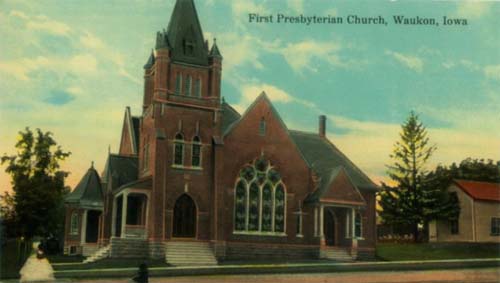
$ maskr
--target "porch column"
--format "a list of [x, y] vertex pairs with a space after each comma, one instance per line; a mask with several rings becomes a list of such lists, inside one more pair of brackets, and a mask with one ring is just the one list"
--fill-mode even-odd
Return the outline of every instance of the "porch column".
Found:
[[113, 199], [112, 220], [111, 225], [112, 223], [111, 230], [111, 237], [115, 237], [116, 235], [116, 222], [117, 204], [117, 196], [114, 196]]
[[316, 206], [314, 209], [314, 236], [317, 237], [318, 235], [318, 209]]
[[352, 239], [352, 248], [357, 248], [357, 239], [355, 231], [355, 224], [356, 212], [354, 208], [351, 208], [351, 227], [352, 235], [351, 233]]
[[322, 204], [321, 203], [320, 208], [319, 214], [320, 218], [319, 228], [320, 234], [320, 240], [322, 245], [326, 244], [325, 243], [324, 230], [324, 205]]
[[122, 209], [122, 213], [121, 230], [121, 238], [125, 238], [125, 231], [127, 215], [127, 207], [128, 193], [126, 192], [123, 193]]
[[82, 219], [81, 224], [82, 222], [81, 231], [81, 244], [84, 245], [86, 241], [86, 235], [87, 217], [87, 210], [84, 210], [82, 217]]

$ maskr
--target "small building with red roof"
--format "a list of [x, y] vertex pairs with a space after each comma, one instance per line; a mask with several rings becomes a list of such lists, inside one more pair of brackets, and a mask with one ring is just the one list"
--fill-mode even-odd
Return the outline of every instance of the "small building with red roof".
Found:
[[460, 206], [460, 214], [458, 219], [454, 221], [438, 221], [430, 226], [430, 240], [441, 242], [500, 242], [500, 183], [483, 182], [464, 180], [454, 180], [448, 189], [451, 192], [456, 192]]

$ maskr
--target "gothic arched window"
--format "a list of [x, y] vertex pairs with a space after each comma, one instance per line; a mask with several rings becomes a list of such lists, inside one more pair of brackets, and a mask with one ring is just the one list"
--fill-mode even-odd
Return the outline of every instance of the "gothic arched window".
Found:
[[266, 160], [262, 158], [258, 158], [251, 163], [244, 166], [241, 170], [237, 179], [235, 189], [234, 226], [235, 232], [241, 232], [269, 234], [283, 234], [285, 230], [286, 191], [280, 175], [276, 169]]
[[201, 79], [199, 78], [197, 78], [195, 82], [194, 93], [195, 96], [199, 98], [201, 98]]
[[201, 141], [199, 137], [197, 136], [196, 135], [193, 139], [192, 146], [192, 156], [191, 165], [194, 167], [201, 167]]
[[189, 75], [187, 75], [185, 80], [184, 91], [186, 96], [191, 96], [192, 94], [192, 77]]
[[182, 80], [182, 74], [178, 73], [177, 72], [175, 87], [175, 93], [176, 95], [180, 95], [181, 94]]
[[182, 166], [184, 162], [184, 138], [182, 134], [180, 133], [179, 133], [175, 136], [174, 145], [174, 165], [178, 165]]

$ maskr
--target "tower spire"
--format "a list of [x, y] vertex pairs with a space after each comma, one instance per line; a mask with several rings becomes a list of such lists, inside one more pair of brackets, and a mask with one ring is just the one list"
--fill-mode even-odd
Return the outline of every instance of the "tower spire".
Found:
[[193, 0], [177, 0], [173, 11], [170, 20], [166, 33], [168, 41], [172, 48], [172, 60], [199, 65], [208, 65], [208, 53], [206, 48], [202, 30], [194, 2]]

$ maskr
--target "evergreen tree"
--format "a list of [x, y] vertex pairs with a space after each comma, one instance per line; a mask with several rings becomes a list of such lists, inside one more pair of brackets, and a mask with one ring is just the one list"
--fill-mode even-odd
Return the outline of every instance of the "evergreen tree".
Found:
[[9, 215], [15, 225], [6, 228], [14, 230], [16, 235], [30, 238], [36, 235], [42, 236], [57, 235], [63, 228], [64, 214], [63, 199], [68, 190], [64, 185], [64, 180], [68, 173], [60, 170], [59, 163], [69, 156], [71, 152], [64, 152], [52, 137], [52, 133], [48, 132], [44, 133], [38, 128], [34, 134], [28, 127], [23, 131], [19, 132], [20, 136], [16, 144], [17, 154], [9, 156], [5, 154], [1, 158], [1, 164], [8, 164], [5, 170], [11, 177], [13, 195], [4, 194], [3, 198], [4, 204], [2, 214]]
[[440, 190], [428, 189], [429, 180], [426, 178], [425, 165], [437, 147], [429, 144], [429, 139], [427, 135], [427, 131], [414, 112], [411, 112], [409, 116], [402, 126], [400, 136], [400, 140], [395, 143], [393, 152], [390, 156], [393, 162], [388, 166], [388, 175], [393, 181], [397, 185], [393, 187], [383, 184], [383, 189], [380, 194], [380, 204], [382, 208], [380, 214], [384, 222], [388, 224], [411, 226], [415, 242], [420, 240], [419, 225], [425, 225], [427, 221], [435, 217], [439, 214], [441, 202], [446, 199]]

